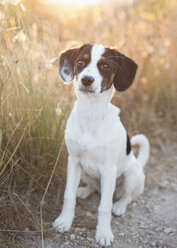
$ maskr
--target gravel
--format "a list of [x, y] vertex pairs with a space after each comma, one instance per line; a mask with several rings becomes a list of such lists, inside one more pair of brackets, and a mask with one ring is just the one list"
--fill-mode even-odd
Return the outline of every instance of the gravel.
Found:
[[[176, 220], [177, 214], [176, 208], [177, 196], [176, 191], [177, 187], [176, 172], [176, 160], [173, 159], [166, 156], [167, 153], [163, 156], [160, 152], [156, 154], [156, 159], [152, 156], [147, 166], [145, 167], [146, 181], [145, 191], [138, 199], [128, 206], [125, 216], [117, 217], [113, 216], [112, 221], [112, 230], [114, 234], [114, 242], [111, 247], [116, 248], [149, 248], [153, 247], [160, 248], [177, 248], [177, 218]], [[95, 242], [95, 228], [97, 217], [97, 210], [92, 211], [93, 208], [97, 209], [100, 197], [96, 193], [85, 200], [79, 200], [76, 209], [76, 215], [80, 216], [81, 220], [79, 227], [75, 217], [75, 219], [71, 231], [68, 233], [61, 234], [54, 232], [49, 236], [44, 237], [45, 248], [97, 248], [101, 247]], [[30, 235], [18, 235], [19, 241], [23, 248], [41, 248], [41, 238], [37, 236], [30, 237]], [[177, 149], [173, 150], [175, 154]], [[171, 149], [169, 154], [172, 154]]]

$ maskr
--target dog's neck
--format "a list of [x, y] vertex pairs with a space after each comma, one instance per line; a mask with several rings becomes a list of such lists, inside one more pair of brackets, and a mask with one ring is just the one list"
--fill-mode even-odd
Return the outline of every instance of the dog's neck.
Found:
[[102, 93], [97, 94], [91, 93], [83, 93], [79, 91], [76, 91], [77, 99], [76, 106], [78, 111], [85, 115], [90, 115], [90, 111], [88, 113], [88, 110], [93, 110], [91, 111], [92, 115], [97, 114], [98, 111], [101, 114], [99, 115], [104, 114], [109, 104], [114, 93], [114, 89], [112, 86], [109, 90], [105, 91]]
[[76, 110], [79, 114], [81, 116], [84, 118], [84, 117], [88, 120], [96, 120], [104, 118], [104, 116], [109, 106], [110, 102], [111, 99], [114, 93], [114, 90], [113, 85], [110, 89], [104, 92], [99, 94], [89, 93], [83, 93], [79, 91], [76, 91], [77, 98], [76, 105]]

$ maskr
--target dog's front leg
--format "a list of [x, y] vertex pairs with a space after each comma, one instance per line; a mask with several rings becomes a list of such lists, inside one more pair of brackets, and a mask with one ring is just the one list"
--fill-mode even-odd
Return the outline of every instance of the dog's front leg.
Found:
[[116, 179], [116, 169], [115, 167], [113, 168], [105, 169], [101, 176], [101, 199], [100, 204], [98, 210], [98, 222], [96, 230], [96, 241], [100, 243], [103, 246], [108, 246], [112, 243], [114, 238], [111, 229], [111, 218], [112, 204], [113, 194], [115, 189]]
[[78, 186], [80, 181], [81, 175], [81, 167], [80, 167], [78, 159], [70, 156], [69, 159], [68, 163], [67, 176], [67, 180], [66, 187], [64, 195], [64, 200], [63, 207], [61, 213], [57, 219], [55, 220], [53, 224], [56, 229], [60, 232], [62, 232], [69, 231], [72, 224], [72, 223], [74, 216], [76, 201], [76, 194]]

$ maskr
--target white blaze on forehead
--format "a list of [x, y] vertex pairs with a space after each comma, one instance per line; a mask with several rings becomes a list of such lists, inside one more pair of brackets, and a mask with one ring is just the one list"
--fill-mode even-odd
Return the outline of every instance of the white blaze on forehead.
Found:
[[82, 78], [86, 76], [90, 76], [94, 78], [94, 81], [90, 87], [90, 90], [93, 90], [93, 92], [98, 93], [101, 91], [101, 83], [103, 78], [102, 75], [101, 75], [97, 65], [98, 61], [100, 60], [102, 55], [104, 54], [105, 50], [105, 49], [103, 46], [99, 45], [94, 45], [91, 49], [91, 55], [90, 62], [83, 70], [78, 76], [77, 80], [76, 89], [81, 87], [81, 88], [83, 87], [82, 82]]
[[96, 65], [97, 63], [98, 62], [105, 51], [105, 48], [101, 45], [94, 45], [91, 50], [91, 64], [92, 64]]

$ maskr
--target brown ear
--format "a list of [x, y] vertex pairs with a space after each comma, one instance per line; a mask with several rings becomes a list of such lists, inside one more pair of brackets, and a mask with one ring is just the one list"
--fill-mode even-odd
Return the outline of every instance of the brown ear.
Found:
[[113, 81], [115, 89], [119, 91], [124, 91], [131, 86], [135, 77], [137, 68], [137, 64], [131, 59], [122, 54], [116, 50], [115, 49], [113, 50], [114, 56], [113, 56], [116, 63], [117, 69], [115, 76]]
[[78, 56], [79, 52], [88, 44], [85, 44], [78, 48], [76, 48], [70, 49], [62, 53], [60, 57], [59, 68], [59, 73], [62, 79], [66, 82], [71, 82], [73, 80], [74, 76], [74, 65], [75, 61]]

